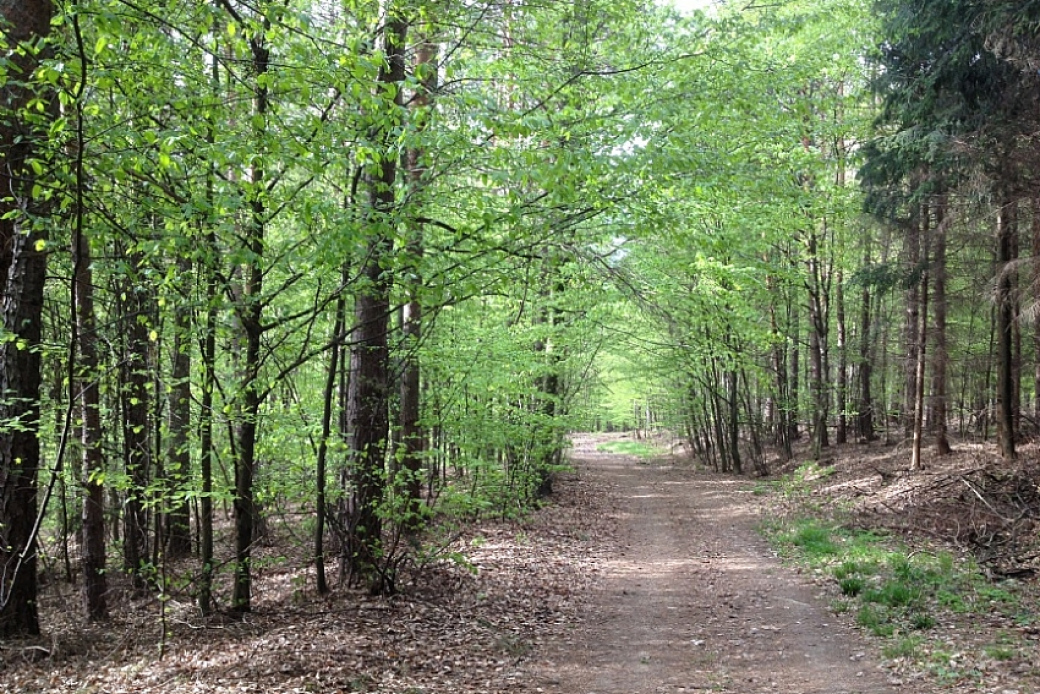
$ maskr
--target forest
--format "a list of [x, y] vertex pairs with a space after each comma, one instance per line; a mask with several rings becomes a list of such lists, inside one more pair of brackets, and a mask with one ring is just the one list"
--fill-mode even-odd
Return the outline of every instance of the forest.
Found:
[[551, 495], [572, 431], [671, 432], [701, 463], [721, 472], [763, 477], [798, 454], [821, 460], [836, 445], [905, 440], [911, 471], [927, 446], [941, 456], [962, 440], [991, 441], [1009, 464], [1040, 427], [1040, 187], [1040, 3], [1036, 0], [727, 0], [685, 10], [644, 0], [0, 0], [0, 640], [47, 631], [39, 597], [57, 582], [76, 586], [66, 611], [80, 622], [105, 622], [132, 594], [189, 600], [201, 614], [242, 618], [255, 609], [258, 546], [291, 546], [307, 590], [322, 595], [346, 585], [376, 596], [399, 592], [403, 574], [437, 557], [453, 524], [479, 517], [517, 518]]

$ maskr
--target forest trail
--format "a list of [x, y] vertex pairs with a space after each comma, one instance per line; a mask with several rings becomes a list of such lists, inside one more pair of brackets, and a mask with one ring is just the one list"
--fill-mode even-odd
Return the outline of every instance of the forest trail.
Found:
[[618, 554], [605, 563], [604, 574], [590, 597], [584, 628], [570, 640], [548, 643], [532, 667], [543, 691], [564, 694], [632, 694], [710, 691], [717, 692], [808, 694], [878, 694], [897, 691], [867, 654], [870, 650], [857, 634], [839, 623], [829, 611], [819, 590], [779, 562], [754, 527], [758, 517], [746, 481], [698, 472], [662, 461], [648, 463], [629, 456], [596, 451], [601, 438], [576, 438], [572, 458], [585, 484], [606, 487], [615, 500], [620, 546]]

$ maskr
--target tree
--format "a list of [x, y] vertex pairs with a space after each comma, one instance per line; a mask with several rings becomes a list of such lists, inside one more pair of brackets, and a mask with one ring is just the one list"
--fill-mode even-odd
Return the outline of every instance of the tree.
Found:
[[34, 86], [34, 73], [45, 47], [44, 41], [50, 33], [54, 8], [51, 0], [1, 0], [0, 23], [5, 51], [14, 51], [5, 66], [0, 94], [0, 151], [3, 155], [0, 177], [0, 322], [3, 332], [0, 338], [0, 572], [5, 578], [0, 589], [0, 638], [38, 633], [36, 540], [38, 531], [37, 484], [40, 461], [41, 328], [47, 263], [47, 233], [39, 217], [44, 211], [36, 177], [42, 168], [38, 158], [44, 155], [41, 130], [45, 125], [30, 106], [36, 98], [46, 107], [50, 100]]
[[389, 339], [391, 279], [386, 269], [392, 250], [392, 236], [398, 213], [396, 200], [397, 160], [391, 148], [392, 131], [401, 114], [403, 100], [401, 87], [405, 76], [405, 42], [408, 25], [395, 6], [390, 6], [382, 36], [384, 61], [380, 66], [376, 80], [378, 95], [367, 139], [378, 156], [363, 173], [365, 196], [362, 217], [367, 238], [367, 246], [361, 270], [362, 283], [356, 295], [347, 408], [350, 435], [351, 511], [346, 524], [350, 530], [349, 565], [353, 576], [376, 594], [393, 590], [393, 579], [382, 562], [382, 519], [379, 512], [386, 485], [385, 458], [389, 434]]

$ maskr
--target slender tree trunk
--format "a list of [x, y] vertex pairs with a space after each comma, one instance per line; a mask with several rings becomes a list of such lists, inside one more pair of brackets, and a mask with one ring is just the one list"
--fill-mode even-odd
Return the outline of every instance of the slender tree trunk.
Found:
[[924, 391], [927, 339], [928, 270], [924, 270], [921, 277], [919, 324], [918, 331], [919, 339], [917, 355], [919, 360], [915, 366], [915, 386], [912, 443], [912, 452], [910, 464], [910, 470], [917, 471], [921, 466], [921, 453], [924, 430], [924, 416], [925, 402]]
[[[171, 557], [179, 558], [188, 556], [191, 552], [190, 513], [186, 494], [190, 483], [191, 452], [189, 445], [190, 438], [192, 391], [191, 382], [191, 346], [192, 312], [185, 305], [174, 311], [174, 332], [170, 379], [169, 412], [168, 422], [169, 432], [166, 471], [175, 498], [165, 516], [165, 551]], [[190, 298], [190, 282], [192, 275], [192, 262], [186, 258], [180, 258], [177, 262], [182, 298], [185, 302]]]
[[[346, 303], [345, 288], [341, 287], [336, 303], [329, 363], [323, 400], [322, 429], [317, 455], [316, 470], [316, 510], [314, 541], [316, 584], [317, 592], [323, 595], [328, 592], [326, 574], [324, 540], [326, 517], [327, 450], [332, 428], [332, 419], [336, 396], [336, 385], [339, 372], [339, 362], [345, 335], [345, 323]], [[342, 284], [346, 284], [347, 272], [345, 268], [342, 277]]]
[[799, 423], [800, 409], [800, 322], [799, 318], [800, 314], [788, 298], [788, 308], [790, 332], [790, 343], [789, 356], [790, 366], [788, 382], [789, 386], [787, 404], [788, 442], [794, 442], [800, 438]]
[[738, 373], [733, 370], [727, 370], [725, 376], [727, 391], [728, 416], [729, 424], [728, 429], [730, 454], [732, 462], [732, 469], [735, 474], [743, 474], [743, 467], [739, 444], [739, 406]]
[[918, 361], [920, 313], [920, 283], [914, 279], [920, 271], [921, 228], [924, 222], [919, 215], [915, 215], [904, 238], [905, 263], [908, 275], [911, 279], [905, 293], [905, 312], [904, 335], [906, 351], [904, 364], [905, 386], [903, 393], [902, 412], [901, 416], [906, 438], [910, 438], [913, 433], [913, 422], [914, 404], [917, 390], [916, 371]]
[[1010, 286], [1012, 345], [1012, 413], [1014, 432], [1021, 432], [1021, 392], [1023, 357], [1022, 347], [1021, 292], [1019, 279], [1020, 275], [1016, 262], [1020, 254], [1019, 213], [1019, 204], [1017, 200], [1013, 204], [1009, 219], [1010, 227], [1008, 270]]
[[847, 330], [844, 291], [844, 276], [842, 270], [838, 268], [835, 292], [837, 331], [838, 367], [837, 372], [837, 395], [838, 418], [836, 434], [836, 444], [847, 444], [848, 436], [848, 396], [849, 388], [848, 375]]
[[948, 361], [947, 338], [946, 251], [946, 234], [948, 225], [946, 197], [941, 196], [935, 207], [936, 221], [934, 232], [935, 243], [934, 258], [932, 262], [934, 281], [934, 301], [935, 327], [933, 340], [934, 346], [932, 361], [933, 378], [932, 411], [937, 455], [943, 456], [951, 453], [948, 435], [948, 382], [947, 371]]
[[819, 239], [815, 232], [810, 232], [808, 250], [808, 290], [810, 321], [809, 347], [811, 388], [813, 402], [812, 425], [813, 456], [818, 457], [821, 450], [829, 446], [829, 439], [827, 427], [829, 416], [829, 405], [826, 362], [827, 322], [823, 281], [819, 255]]
[[[420, 424], [421, 406], [421, 382], [419, 348], [422, 332], [422, 290], [421, 265], [423, 254], [423, 231], [421, 222], [412, 221], [412, 234], [406, 251], [413, 268], [405, 287], [409, 297], [402, 309], [402, 328], [405, 352], [400, 388], [400, 424], [402, 448], [401, 465], [405, 478], [403, 489], [407, 502], [403, 518], [405, 531], [412, 532], [419, 530], [423, 524], [422, 501], [422, 477], [425, 434]], [[415, 57], [415, 71], [419, 86], [413, 99], [411, 111], [414, 127], [420, 134], [424, 131], [433, 102], [432, 95], [437, 86], [436, 45], [423, 36]], [[425, 184], [425, 153], [420, 146], [407, 151], [405, 164], [412, 204], [417, 211], [422, 209], [422, 189]]]
[[[857, 427], [859, 440], [865, 443], [877, 439], [874, 420], [874, 407], [871, 390], [872, 370], [872, 298], [870, 287], [866, 282], [862, 284], [859, 329], [859, 351], [858, 378], [859, 392], [857, 409], [858, 413]], [[871, 235], [868, 230], [864, 235], [863, 267], [868, 267], [872, 260], [871, 249]]]
[[997, 303], [996, 308], [998, 424], [999, 443], [1002, 456], [1006, 460], [1016, 459], [1016, 432], [1014, 423], [1013, 342], [1013, 302], [1011, 276], [1007, 266], [1011, 256], [1015, 201], [1006, 198], [1001, 204], [997, 218], [996, 291]]
[[250, 166], [250, 216], [246, 240], [249, 257], [245, 269], [245, 280], [237, 311], [245, 342], [244, 359], [242, 364], [241, 399], [238, 407], [237, 446], [237, 459], [235, 467], [235, 576], [231, 610], [240, 615], [251, 610], [251, 559], [256, 527], [256, 509], [253, 492], [259, 412], [262, 398], [260, 393], [261, 343], [263, 331], [263, 291], [265, 239], [267, 210], [263, 190], [266, 186], [264, 151], [269, 103], [269, 90], [266, 79], [270, 61], [266, 32], [270, 27], [267, 17], [249, 41], [253, 75], [253, 135], [258, 149]]
[[127, 253], [132, 274], [122, 279], [120, 310], [122, 333], [124, 342], [120, 373], [121, 385], [120, 393], [123, 431], [124, 465], [129, 482], [123, 511], [124, 529], [123, 536], [124, 568], [132, 577], [133, 584], [139, 591], [147, 586], [145, 567], [150, 559], [148, 543], [148, 515], [146, 494], [151, 468], [150, 406], [151, 402], [148, 365], [150, 345], [148, 319], [151, 314], [148, 288], [144, 286], [141, 272], [144, 268], [144, 255], [137, 250]]
[[[204, 274], [205, 318], [200, 346], [201, 388], [199, 415], [199, 471], [201, 479], [201, 492], [199, 502], [199, 553], [201, 567], [197, 600], [201, 612], [207, 616], [212, 610], [212, 582], [214, 570], [213, 465], [216, 455], [213, 434], [214, 393], [216, 386], [216, 334], [218, 314], [218, 267], [220, 254], [216, 234], [217, 220], [211, 211], [201, 230], [205, 252], [200, 267]], [[216, 164], [211, 161], [208, 169], [206, 194], [210, 209], [214, 210], [215, 186], [218, 173]], [[221, 96], [220, 76], [220, 61], [213, 60], [211, 65], [210, 84], [214, 101]], [[207, 141], [210, 146], [215, 145], [217, 125], [212, 116], [207, 125]], [[223, 36], [222, 23], [215, 20], [212, 36]], [[220, 54], [220, 45], [215, 37], [212, 50], [214, 55]]]
[[97, 326], [93, 300], [93, 284], [92, 261], [89, 241], [78, 229], [73, 244], [74, 285], [79, 351], [79, 375], [78, 384], [81, 418], [83, 504], [82, 508], [81, 551], [81, 565], [84, 583], [84, 602], [88, 618], [92, 621], [100, 621], [108, 617], [104, 508], [104, 486], [100, 478], [105, 469], [102, 447], [103, 434], [100, 405], [100, 367], [97, 348]]
[[[1031, 226], [1032, 238], [1031, 242], [1032, 268], [1032, 287], [1029, 295], [1036, 297], [1040, 294], [1040, 196], [1034, 196], [1031, 200]], [[1037, 426], [1040, 426], [1040, 319], [1034, 319], [1033, 326], [1034, 370], [1033, 379], [1033, 414]], [[1040, 299], [1034, 297], [1034, 307]], [[1038, 308], [1033, 308], [1035, 314]]]

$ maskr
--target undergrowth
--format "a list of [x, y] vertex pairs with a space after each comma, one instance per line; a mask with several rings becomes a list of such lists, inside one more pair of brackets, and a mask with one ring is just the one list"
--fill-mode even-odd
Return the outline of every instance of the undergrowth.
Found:
[[[998, 614], [1019, 623], [1036, 621], [1035, 606], [1024, 604], [1013, 582], [994, 583], [985, 577], [975, 562], [947, 551], [912, 550], [903, 540], [882, 530], [855, 528], [840, 508], [825, 504], [812, 494], [812, 481], [827, 475], [829, 470], [808, 462], [787, 478], [755, 492], [781, 494], [792, 510], [763, 523], [762, 530], [783, 559], [833, 581], [840, 595], [830, 604], [835, 612], [853, 614], [856, 624], [885, 641], [881, 651], [888, 658], [901, 658], [917, 662], [941, 679], [956, 674], [945, 654], [941, 637], [929, 634], [945, 615], [988, 616]], [[1031, 646], [1020, 638], [1009, 638], [1006, 634], [984, 651], [994, 660], [1009, 660], [1023, 655]]]

